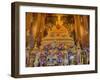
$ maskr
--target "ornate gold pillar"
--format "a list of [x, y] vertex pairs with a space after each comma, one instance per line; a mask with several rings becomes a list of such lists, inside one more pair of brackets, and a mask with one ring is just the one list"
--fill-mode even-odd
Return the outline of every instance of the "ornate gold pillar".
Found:
[[36, 41], [38, 45], [38, 48], [40, 44], [43, 37], [45, 26], [45, 13], [38, 13], [37, 20], [37, 30], [36, 37]]
[[[88, 47], [89, 46], [89, 21], [88, 21], [88, 16], [82, 16], [82, 28], [83, 28], [84, 34], [82, 35], [82, 41], [81, 41], [84, 47]], [[85, 38], [85, 39], [84, 38]], [[83, 40], [84, 39], [84, 40]]]
[[74, 17], [75, 25], [74, 23], [75, 28], [74, 26], [75, 31], [76, 41], [80, 42], [80, 24], [81, 26], [80, 21], [80, 16], [79, 15], [75, 15]]
[[33, 18], [33, 14], [31, 12], [29, 13], [30, 12], [26, 13], [26, 47], [29, 48], [31, 47], [30, 42], [30, 38], [32, 35], [32, 26]]

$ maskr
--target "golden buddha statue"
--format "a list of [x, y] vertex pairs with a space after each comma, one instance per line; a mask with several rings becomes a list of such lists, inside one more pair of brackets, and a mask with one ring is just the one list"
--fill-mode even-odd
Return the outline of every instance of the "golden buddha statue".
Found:
[[56, 25], [51, 28], [53, 29], [48, 30], [48, 35], [47, 36], [43, 38], [41, 43], [42, 45], [40, 46], [45, 45], [50, 43], [51, 44], [55, 42], [57, 44], [64, 43], [62, 44], [73, 46], [74, 45], [74, 41], [72, 37], [70, 37], [68, 32], [67, 27], [66, 29], [63, 25], [63, 22], [61, 20], [61, 15], [57, 15], [58, 19], [56, 22]]

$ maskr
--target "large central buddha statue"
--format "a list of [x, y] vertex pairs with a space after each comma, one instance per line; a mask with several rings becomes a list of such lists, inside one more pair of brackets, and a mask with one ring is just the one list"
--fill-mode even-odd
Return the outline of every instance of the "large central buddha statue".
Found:
[[52, 37], [59, 38], [59, 40], [62, 36], [64, 38], [65, 37], [69, 37], [69, 34], [66, 28], [63, 26], [59, 24], [57, 24], [57, 25], [52, 28], [52, 29], [48, 31], [48, 37]]
[[72, 37], [70, 37], [68, 32], [67, 28], [64, 27], [62, 22], [60, 18], [61, 18], [61, 15], [58, 15], [58, 19], [55, 26], [52, 27], [52, 29], [48, 30], [48, 35], [42, 39], [42, 40], [41, 44], [44, 45], [51, 43], [49, 44], [51, 44], [55, 42], [59, 44], [59, 43], [63, 43], [67, 45], [73, 46], [74, 45], [74, 41]]

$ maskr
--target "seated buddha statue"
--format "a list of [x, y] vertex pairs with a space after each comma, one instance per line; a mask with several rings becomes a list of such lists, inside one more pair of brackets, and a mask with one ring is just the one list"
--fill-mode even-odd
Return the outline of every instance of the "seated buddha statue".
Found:
[[42, 38], [41, 44], [42, 46], [48, 44], [53, 44], [55, 42], [57, 44], [63, 43], [67, 46], [68, 45], [73, 46], [74, 45], [74, 41], [72, 37], [70, 37], [70, 35], [67, 29], [63, 24], [63, 23], [60, 18], [62, 17], [58, 15], [58, 20], [57, 20], [55, 25], [49, 30], [48, 31], [48, 35], [46, 37]]

